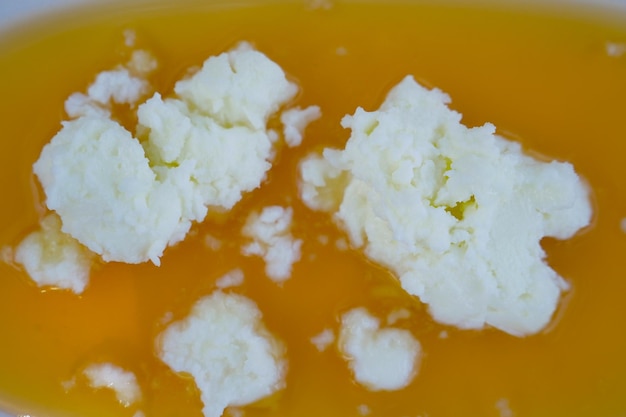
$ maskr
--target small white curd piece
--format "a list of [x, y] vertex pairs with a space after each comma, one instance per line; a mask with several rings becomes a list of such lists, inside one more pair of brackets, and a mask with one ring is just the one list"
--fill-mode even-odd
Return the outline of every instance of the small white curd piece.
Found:
[[222, 289], [234, 287], [242, 285], [244, 281], [244, 274], [242, 270], [237, 268], [237, 269], [232, 270], [217, 279], [216, 284], [218, 288]]
[[131, 57], [125, 65], [120, 65], [113, 69], [100, 72], [96, 77], [94, 81], [88, 88], [86, 93], [75, 93], [69, 96], [65, 103], [65, 110], [70, 118], [77, 118], [81, 116], [93, 116], [110, 117], [112, 104], [125, 104], [135, 107], [139, 101], [150, 93], [152, 88], [146, 77], [157, 68], [158, 64], [156, 60], [147, 50], [137, 50], [132, 52]]
[[301, 163], [301, 198], [310, 208], [331, 212], [342, 229], [347, 231], [352, 247], [365, 249], [366, 256], [395, 272], [405, 290], [427, 304], [435, 320], [463, 328], [480, 329], [486, 324], [518, 336], [539, 332], [549, 322], [558, 304], [561, 292], [567, 288], [566, 282], [544, 262], [545, 254], [539, 242], [546, 236], [565, 240], [589, 223], [592, 213], [588, 190], [569, 163], [539, 161], [524, 154], [519, 144], [497, 136], [491, 124], [469, 129], [460, 123], [461, 115], [447, 108], [449, 97], [437, 89], [427, 90], [416, 83], [412, 77], [407, 77], [391, 90], [380, 108], [372, 113], [361, 109], [343, 119], [342, 125], [352, 131], [344, 150], [326, 149], [322, 155], [312, 155]]
[[294, 238], [290, 232], [293, 214], [293, 209], [279, 206], [265, 207], [260, 213], [252, 213], [248, 218], [242, 232], [244, 236], [253, 240], [242, 248], [243, 255], [254, 255], [262, 257], [266, 264], [266, 275], [276, 282], [283, 282], [291, 276], [292, 265], [301, 258], [301, 250], [302, 240]]
[[217, 291], [199, 300], [192, 309], [188, 317], [181, 321], [173, 323], [157, 338], [157, 353], [161, 360], [176, 372], [188, 373], [193, 377], [202, 396], [204, 417], [220, 417], [227, 407], [248, 405], [274, 393], [283, 387], [285, 383], [286, 364], [282, 344], [268, 332], [262, 321], [262, 316], [255, 303], [244, 296]]
[[390, 327], [381, 328], [379, 320], [363, 308], [356, 308], [344, 314], [341, 319], [341, 326], [339, 338], [339, 348], [347, 360], [356, 381], [370, 390], [375, 391], [386, 391], [399, 390], [407, 386], [417, 373], [421, 356], [421, 345], [409, 331]]
[[335, 342], [335, 336], [334, 332], [330, 329], [325, 329], [310, 339], [311, 343], [315, 346], [318, 351], [323, 352], [331, 345]]
[[27, 273], [38, 286], [44, 287], [49, 286], [61, 289], [68, 289], [78, 294], [83, 292], [89, 281], [89, 275], [94, 257], [93, 253], [72, 237], [61, 231], [61, 221], [56, 214], [50, 213], [43, 218], [38, 229], [27, 236], [19, 243], [14, 252], [14, 261], [23, 266]]
[[309, 123], [318, 119], [321, 117], [321, 111], [319, 106], [309, 106], [308, 108], [302, 109], [298, 107], [286, 110], [281, 115], [281, 121], [283, 125], [283, 130], [285, 141], [289, 147], [296, 147], [300, 145], [302, 141], [304, 132]]
[[100, 389], [105, 388], [114, 391], [118, 402], [126, 408], [140, 401], [142, 397], [142, 393], [136, 378], [135, 374], [111, 363], [98, 363], [87, 366], [82, 372], [88, 380], [91, 387], [95, 389]]

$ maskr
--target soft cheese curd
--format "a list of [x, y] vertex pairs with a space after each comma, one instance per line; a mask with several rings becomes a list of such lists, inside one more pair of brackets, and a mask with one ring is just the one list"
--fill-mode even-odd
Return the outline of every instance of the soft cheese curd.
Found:
[[310, 207], [331, 212], [339, 225], [347, 232], [354, 247], [363, 248], [368, 257], [394, 271], [405, 290], [427, 304], [436, 321], [465, 328], [479, 328], [489, 325], [519, 336], [538, 332], [548, 324], [568, 284], [544, 261], [545, 253], [539, 242], [545, 235], [565, 240], [590, 223], [592, 212], [588, 189], [569, 163], [539, 161], [524, 154], [519, 144], [497, 136], [493, 124], [469, 129], [460, 123], [461, 115], [447, 108], [450, 98], [438, 89], [429, 90], [416, 83], [412, 77], [407, 77], [392, 89], [379, 109], [370, 113], [359, 107], [354, 115], [345, 117], [341, 124], [352, 132], [344, 150], [324, 149], [323, 154], [310, 157], [301, 164], [301, 197]]
[[192, 375], [201, 395], [205, 417], [220, 417], [227, 407], [248, 405], [274, 393], [284, 386], [287, 363], [284, 358], [284, 347], [280, 341], [268, 332], [262, 320], [262, 315], [255, 303], [244, 296], [217, 291], [201, 299], [194, 305], [190, 314], [183, 320], [172, 324], [158, 337], [157, 348], [159, 357], [174, 370]]
[[355, 308], [342, 315], [339, 339], [340, 350], [345, 356], [357, 382], [374, 391], [383, 391], [398, 390], [406, 387], [417, 373], [421, 357], [421, 345], [408, 330], [389, 327], [381, 328], [379, 320], [363, 308]]

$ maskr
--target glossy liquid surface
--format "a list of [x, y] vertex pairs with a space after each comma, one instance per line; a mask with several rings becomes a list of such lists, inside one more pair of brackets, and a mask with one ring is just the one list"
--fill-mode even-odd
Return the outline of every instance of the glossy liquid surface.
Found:
[[[626, 414], [626, 279], [626, 234], [619, 226], [626, 213], [626, 126], [624, 119], [626, 88], [626, 55], [607, 53], [607, 46], [626, 44], [626, 25], [572, 18], [537, 12], [438, 6], [337, 3], [328, 8], [294, 4], [235, 7], [187, 5], [174, 8], [129, 9], [114, 13], [82, 13], [57, 22], [41, 23], [26, 32], [6, 37], [0, 47], [0, 183], [4, 202], [0, 207], [0, 246], [12, 245], [36, 225], [40, 211], [30, 170], [42, 147], [61, 126], [64, 99], [73, 92], [83, 91], [97, 73], [124, 61], [123, 30], [135, 30], [138, 46], [152, 51], [161, 64], [152, 80], [157, 90], [166, 95], [188, 68], [246, 39], [276, 62], [303, 88], [297, 105], [320, 104], [324, 117], [310, 126], [300, 149], [282, 149], [265, 185], [247, 196], [226, 218], [207, 220], [184, 242], [166, 252], [161, 267], [108, 264], [94, 272], [90, 286], [81, 297], [62, 291], [42, 291], [12, 266], [0, 263], [0, 402], [23, 413], [74, 416], [131, 416], [138, 408], [122, 409], [111, 392], [89, 390], [79, 383], [68, 391], [62, 385], [86, 364], [104, 359], [136, 373], [145, 395], [139, 407], [147, 416], [200, 416], [201, 404], [192, 381], [173, 375], [154, 355], [154, 338], [163, 328], [163, 317], [183, 318], [194, 301], [215, 289], [215, 280], [234, 268], [241, 268], [247, 277], [239, 292], [257, 301], [269, 329], [287, 344], [289, 365], [287, 388], [275, 397], [244, 409], [246, 416], [358, 416], [367, 410], [372, 417], [447, 416], [613, 416]], [[572, 284], [551, 330], [522, 340], [493, 330], [460, 331], [433, 323], [422, 304], [402, 292], [392, 277], [356, 252], [336, 249], [335, 242], [343, 238], [326, 215], [311, 212], [298, 201], [295, 172], [300, 158], [327, 145], [341, 147], [350, 133], [339, 126], [340, 119], [362, 105], [367, 110], [377, 109], [388, 89], [408, 74], [447, 92], [469, 126], [493, 122], [502, 134], [522, 141], [529, 151], [571, 162], [593, 189], [596, 211], [593, 227], [568, 242], [544, 241], [550, 264]], [[401, 392], [372, 393], [355, 384], [335, 348], [319, 353], [309, 339], [328, 327], [337, 330], [340, 313], [364, 305], [381, 317], [398, 307], [410, 309], [413, 318], [404, 323], [422, 343], [424, 354], [419, 374], [411, 385]], [[294, 236], [305, 240], [302, 260], [295, 265], [292, 278], [280, 287], [265, 277], [260, 259], [242, 257], [240, 230], [249, 211], [276, 204], [294, 207]], [[225, 243], [217, 253], [203, 243], [208, 234]], [[320, 243], [318, 236], [327, 236], [329, 244]]]

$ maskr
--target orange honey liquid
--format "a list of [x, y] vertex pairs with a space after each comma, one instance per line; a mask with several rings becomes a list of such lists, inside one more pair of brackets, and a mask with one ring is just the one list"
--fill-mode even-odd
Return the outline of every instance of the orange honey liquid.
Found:
[[[192, 380], [175, 375], [154, 356], [154, 339], [164, 327], [164, 318], [182, 319], [197, 299], [215, 290], [215, 280], [236, 267], [245, 271], [245, 284], [236, 290], [258, 303], [269, 329], [287, 345], [289, 366], [285, 391], [244, 409], [246, 416], [357, 417], [365, 404], [373, 417], [460, 417], [465, 416], [594, 417], [626, 415], [626, 234], [619, 226], [626, 213], [626, 55], [608, 55], [606, 45], [626, 44], [626, 23], [589, 15], [584, 19], [555, 12], [437, 5], [335, 3], [332, 7], [313, 9], [301, 3], [228, 6], [176, 3], [176, 7], [132, 7], [116, 12], [82, 12], [56, 20], [43, 21], [0, 39], [0, 178], [3, 202], [0, 206], [0, 246], [12, 246], [36, 226], [42, 208], [37, 199], [30, 167], [64, 120], [63, 102], [70, 93], [84, 90], [97, 73], [124, 61], [123, 31], [130, 28], [137, 33], [137, 46], [151, 50], [161, 64], [151, 81], [165, 96], [188, 68], [247, 39], [276, 62], [302, 87], [297, 105], [320, 104], [324, 117], [310, 125], [301, 148], [281, 150], [266, 183], [245, 197], [227, 217], [197, 225], [186, 241], [166, 251], [161, 266], [108, 264], [97, 268], [84, 295], [38, 288], [17, 268], [0, 262], [0, 405], [23, 414], [58, 416], [132, 416], [139, 408], [148, 416], [201, 416], [201, 402]], [[568, 242], [544, 241], [549, 263], [572, 284], [552, 326], [544, 333], [521, 339], [493, 330], [461, 331], [434, 323], [421, 303], [405, 294], [389, 273], [365, 260], [359, 252], [338, 250], [333, 242], [343, 237], [326, 215], [309, 211], [297, 199], [296, 168], [302, 156], [328, 145], [342, 147], [350, 133], [339, 126], [340, 119], [362, 105], [367, 110], [377, 109], [387, 91], [407, 74], [449, 93], [468, 126], [493, 122], [502, 134], [520, 140], [529, 151], [571, 162], [592, 187], [596, 210], [593, 226]], [[338, 329], [338, 317], [345, 310], [363, 305], [382, 318], [397, 306], [411, 310], [411, 320], [398, 324], [410, 329], [421, 342], [424, 354], [419, 373], [410, 386], [399, 392], [370, 392], [354, 383], [344, 361], [333, 346], [320, 354], [309, 340], [326, 328]], [[292, 278], [280, 287], [265, 277], [261, 259], [242, 257], [240, 230], [249, 211], [276, 204], [294, 207], [294, 236], [305, 240], [302, 260], [294, 266]], [[87, 364], [107, 360], [136, 373], [144, 395], [139, 405], [124, 410], [109, 390], [89, 390], [79, 378], [71, 390], [63, 386]], [[203, 242], [208, 234], [225, 242], [219, 251], [211, 251]]]

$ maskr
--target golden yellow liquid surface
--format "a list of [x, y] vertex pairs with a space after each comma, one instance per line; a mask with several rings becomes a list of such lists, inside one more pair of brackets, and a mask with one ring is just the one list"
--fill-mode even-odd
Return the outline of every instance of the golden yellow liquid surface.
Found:
[[[618, 46], [626, 43], [626, 19], [619, 21], [528, 9], [384, 3], [365, 4], [335, 2], [328, 8], [297, 3], [232, 6], [205, 4], [128, 8], [115, 12], [83, 12], [55, 20], [37, 22], [0, 38], [0, 246], [12, 246], [35, 227], [42, 211], [30, 167], [64, 120], [63, 102], [70, 93], [84, 91], [97, 73], [124, 61], [124, 30], [135, 30], [138, 47], [150, 49], [161, 63], [151, 82], [165, 96], [190, 67], [247, 39], [281, 66], [303, 89], [296, 105], [320, 104], [324, 117], [309, 126], [302, 147], [281, 150], [265, 184], [247, 196], [226, 218], [196, 225], [189, 239], [165, 252], [161, 266], [107, 264], [96, 270], [84, 295], [37, 288], [20, 269], [0, 263], [0, 403], [22, 414], [62, 416], [130, 416], [140, 408], [147, 416], [201, 416], [201, 400], [192, 380], [175, 375], [154, 354], [154, 338], [164, 327], [163, 317], [184, 318], [194, 301], [215, 290], [215, 280], [234, 268], [242, 268], [247, 279], [236, 291], [253, 299], [262, 311], [267, 327], [287, 345], [289, 366], [286, 388], [273, 398], [243, 409], [246, 416], [359, 416], [367, 409], [372, 417], [461, 417], [465, 416], [578, 417], [626, 416], [626, 234], [619, 225], [626, 214], [626, 58]], [[460, 331], [434, 323], [418, 300], [406, 295], [388, 272], [366, 261], [359, 252], [338, 250], [333, 242], [343, 237], [326, 215], [309, 211], [297, 198], [296, 164], [305, 155], [324, 146], [342, 147], [350, 134], [338, 122], [359, 107], [376, 110], [387, 91], [407, 74], [449, 93], [468, 126], [493, 122], [501, 134], [520, 140], [529, 151], [571, 162], [592, 188], [596, 214], [592, 226], [568, 242], [544, 241], [549, 263], [572, 284], [552, 326], [544, 333], [521, 339], [494, 330]], [[319, 353], [309, 339], [328, 327], [336, 331], [341, 312], [363, 305], [382, 318], [397, 306], [409, 309], [413, 317], [404, 324], [421, 342], [424, 354], [418, 375], [407, 389], [396, 392], [370, 392], [354, 382], [336, 347]], [[266, 278], [261, 259], [242, 257], [240, 230], [249, 212], [274, 204], [294, 207], [294, 237], [304, 239], [302, 260], [295, 265], [291, 279], [281, 286]], [[144, 394], [139, 406], [124, 409], [109, 390], [90, 390], [80, 383], [68, 390], [62, 386], [86, 365], [96, 361], [109, 361], [135, 372]], [[203, 243], [207, 233], [224, 241], [221, 251], [212, 251]], [[317, 239], [321, 234], [330, 240], [326, 246]]]

